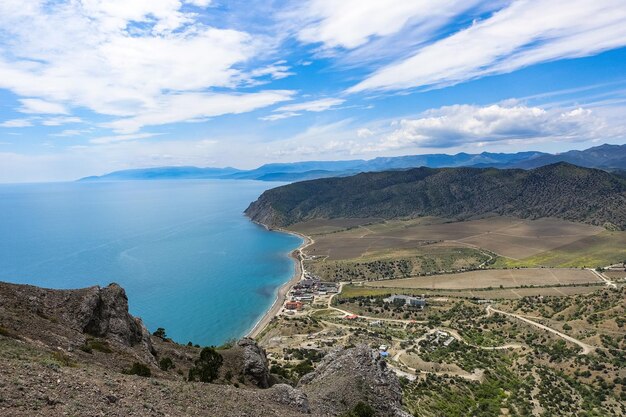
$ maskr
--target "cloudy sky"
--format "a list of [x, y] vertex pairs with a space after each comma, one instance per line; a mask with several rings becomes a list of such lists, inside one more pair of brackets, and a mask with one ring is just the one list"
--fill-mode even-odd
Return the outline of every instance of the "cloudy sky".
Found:
[[408, 154], [536, 150], [555, 152], [607, 143], [626, 144], [626, 10], [623, 0], [341, 0], [263, 1], [221, 0], [1, 0], [0, 5], [0, 182], [68, 180], [125, 168], [176, 165], [255, 167], [266, 162], [368, 158]]

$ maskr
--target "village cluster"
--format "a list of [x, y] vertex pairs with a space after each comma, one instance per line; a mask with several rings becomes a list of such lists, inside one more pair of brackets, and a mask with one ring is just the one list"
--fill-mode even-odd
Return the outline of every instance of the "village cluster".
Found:
[[302, 311], [305, 304], [312, 304], [316, 296], [325, 296], [331, 294], [335, 294], [339, 292], [339, 287], [337, 283], [329, 282], [322, 282], [319, 277], [305, 271], [304, 276], [289, 292], [288, 299], [284, 306], [286, 314], [291, 315], [295, 314], [296, 311]]

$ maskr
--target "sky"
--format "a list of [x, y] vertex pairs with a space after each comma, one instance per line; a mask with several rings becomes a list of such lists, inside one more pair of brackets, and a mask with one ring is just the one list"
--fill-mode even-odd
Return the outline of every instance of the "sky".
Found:
[[185, 166], [253, 168], [268, 162], [357, 159], [427, 153], [547, 151], [555, 152], [592, 147], [603, 143], [626, 144], [626, 8], [623, 0], [341, 0], [257, 1], [229, 0], [1, 0], [0, 5], [0, 182], [64, 181], [121, 169], [161, 166]]

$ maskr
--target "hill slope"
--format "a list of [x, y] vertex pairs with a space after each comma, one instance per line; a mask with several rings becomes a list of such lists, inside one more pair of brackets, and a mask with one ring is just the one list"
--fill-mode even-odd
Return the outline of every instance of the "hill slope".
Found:
[[583, 168], [565, 163], [559, 163], [528, 171], [513, 169], [446, 168], [442, 169], [420, 168], [409, 170], [359, 174], [353, 177], [321, 179], [291, 184], [266, 191], [244, 211], [254, 220], [272, 227], [286, 226], [300, 221], [317, 218], [362, 217], [399, 218], [429, 215], [460, 219], [491, 214], [507, 215], [525, 218], [555, 217], [573, 221], [626, 228], [626, 180], [600, 170]]

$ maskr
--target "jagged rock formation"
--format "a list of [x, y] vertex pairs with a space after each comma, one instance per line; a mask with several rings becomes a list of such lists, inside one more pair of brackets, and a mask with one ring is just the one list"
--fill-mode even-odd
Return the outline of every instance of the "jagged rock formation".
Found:
[[259, 347], [253, 339], [245, 338], [238, 341], [236, 345], [239, 348], [243, 349], [243, 374], [254, 381], [257, 386], [261, 388], [268, 388], [270, 385], [270, 376], [269, 367], [265, 351]]
[[113, 283], [104, 288], [94, 287], [90, 288], [80, 302], [77, 312], [69, 311], [69, 315], [74, 317], [83, 332], [98, 337], [112, 338], [128, 346], [143, 344], [151, 351], [152, 348], [149, 335], [141, 320], [130, 315], [128, 309], [128, 300], [124, 290], [117, 284]]
[[[283, 384], [273, 384], [265, 351], [254, 340], [246, 338], [219, 352], [224, 358], [219, 377], [214, 384], [183, 381], [200, 352], [200, 348], [185, 346], [149, 334], [141, 321], [129, 314], [126, 294], [120, 286], [112, 284], [104, 288], [94, 287], [77, 290], [52, 290], [0, 282], [0, 416], [37, 416], [88, 415], [137, 416], [150, 415], [232, 417], [323, 417], [340, 415], [361, 402], [370, 403], [380, 417], [406, 417], [401, 410], [401, 394], [398, 379], [387, 368], [377, 353], [366, 346], [330, 352], [313, 373], [306, 375], [296, 388]], [[151, 371], [151, 378], [123, 374], [135, 362], [146, 364]], [[170, 358], [175, 366], [170, 371], [159, 369], [158, 359]]]
[[89, 337], [102, 338], [124, 350], [133, 350], [144, 362], [154, 362], [154, 351], [149, 334], [141, 320], [130, 315], [128, 311], [128, 300], [123, 288], [115, 283], [103, 288], [97, 286], [75, 290], [59, 290], [45, 289], [27, 285], [16, 285], [1, 283], [0, 288], [0, 310], [1, 314], [0, 325], [14, 330], [17, 334], [34, 339], [39, 339], [48, 345], [70, 350], [75, 350], [83, 346]]
[[334, 416], [354, 407], [359, 401], [364, 401], [374, 408], [380, 416], [397, 417], [411, 417], [402, 410], [402, 391], [397, 377], [387, 366], [386, 362], [381, 358], [378, 352], [365, 345], [361, 345], [347, 350], [339, 349], [327, 354], [313, 372], [306, 375], [299, 381], [298, 388], [308, 395], [311, 410], [320, 416]]
[[271, 398], [275, 400], [278, 403], [290, 406], [293, 409], [303, 413], [311, 413], [311, 410], [309, 406], [308, 396], [301, 391], [286, 384], [276, 384], [271, 389]]

